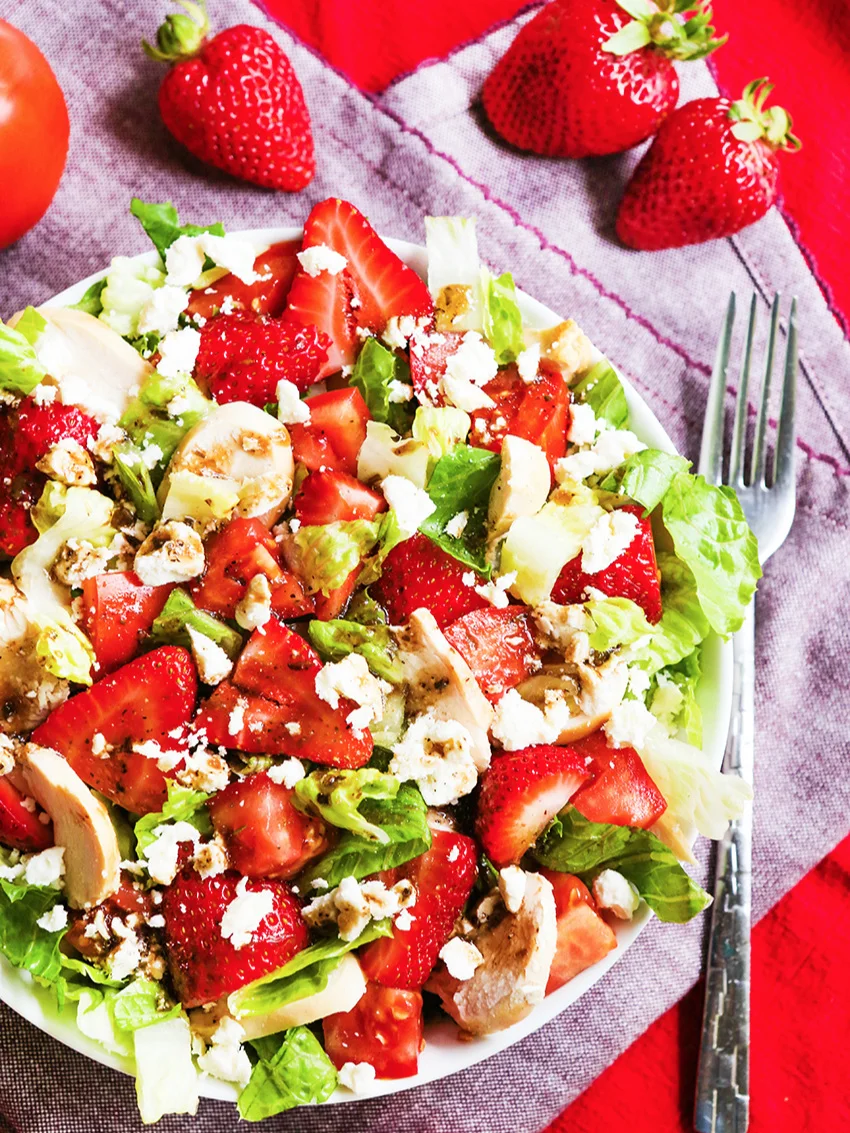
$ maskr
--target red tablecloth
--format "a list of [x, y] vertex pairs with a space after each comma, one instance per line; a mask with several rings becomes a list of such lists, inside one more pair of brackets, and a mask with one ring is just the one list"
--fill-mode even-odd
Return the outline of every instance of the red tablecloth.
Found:
[[[829, 1133], [850, 1129], [850, 1080], [846, 1068], [846, 1046], [850, 1031], [850, 998], [846, 990], [846, 942], [850, 928], [850, 838], [776, 906], [754, 932], [752, 1127], [755, 1133]], [[783, 163], [784, 211], [798, 232], [809, 262], [845, 331], [850, 327], [850, 124], [850, 7], [845, 0], [768, 0], [758, 5], [715, 0], [715, 24], [731, 34], [729, 44], [713, 58], [719, 85], [737, 95], [749, 79], [766, 74], [777, 84], [776, 98], [792, 115], [805, 149]], [[267, 0], [266, 8], [360, 86], [375, 92], [429, 58], [438, 58], [528, 6], [513, 0], [489, 0], [485, 3], [436, 0], [415, 7], [415, 18], [408, 0]], [[550, 1127], [549, 1133], [652, 1133], [690, 1130], [702, 988], [698, 988], [661, 1018]]]

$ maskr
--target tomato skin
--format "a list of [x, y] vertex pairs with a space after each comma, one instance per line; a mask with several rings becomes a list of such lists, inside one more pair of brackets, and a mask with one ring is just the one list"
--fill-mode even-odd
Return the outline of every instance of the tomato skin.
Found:
[[537, 669], [540, 653], [532, 636], [527, 608], [523, 606], [510, 606], [502, 610], [487, 606], [469, 613], [446, 627], [444, 633], [448, 641], [464, 658], [488, 699], [495, 702], [507, 691], [521, 683]]
[[209, 809], [214, 828], [225, 839], [231, 864], [240, 874], [252, 878], [275, 878], [285, 880], [295, 876], [315, 857], [325, 852], [329, 843], [325, 825], [321, 819], [304, 814], [292, 804], [293, 790], [273, 781], [264, 773], [255, 773], [231, 784], [210, 799]]
[[371, 520], [388, 509], [386, 501], [381, 493], [369, 488], [354, 476], [339, 471], [313, 471], [306, 477], [295, 500], [295, 515], [301, 523], [307, 525], [319, 525], [340, 521]]
[[470, 444], [499, 453], [505, 435], [510, 434], [529, 440], [543, 449], [551, 466], [566, 453], [566, 437], [569, 420], [570, 392], [561, 372], [543, 370], [534, 382], [525, 384], [513, 365], [506, 368], [483, 389], [496, 402], [496, 406], [473, 411]]
[[289, 426], [295, 460], [303, 464], [312, 472], [324, 468], [356, 475], [358, 453], [366, 437], [366, 424], [372, 417], [359, 390], [350, 388], [331, 390], [304, 399], [311, 412], [310, 424]]
[[616, 748], [608, 747], [604, 732], [598, 731], [570, 745], [582, 756], [590, 758], [593, 778], [576, 793], [571, 802], [584, 817], [595, 822], [634, 826], [648, 830], [661, 816], [667, 808], [666, 800], [650, 777], [638, 753], [630, 747]]
[[413, 1076], [417, 1072], [418, 1056], [423, 1040], [422, 997], [420, 992], [383, 987], [370, 982], [364, 995], [352, 1010], [327, 1016], [323, 1021], [324, 1046], [328, 1055], [338, 1070], [348, 1061], [369, 1063], [374, 1067], [377, 1077], [393, 1079]]
[[49, 64], [36, 45], [20, 31], [4, 20], [0, 20], [0, 104], [4, 108], [0, 120], [0, 182], [3, 186], [3, 206], [0, 210], [0, 249], [12, 244], [40, 220], [53, 199], [65, 165], [69, 135], [69, 118], [63, 93]]
[[36, 852], [46, 849], [54, 844], [52, 824], [44, 824], [39, 821], [38, 815], [24, 806], [25, 797], [4, 775], [0, 780], [0, 845], [27, 852]]
[[99, 667], [97, 673], [102, 676], [113, 671], [129, 661], [136, 655], [143, 640], [161, 611], [175, 584], [148, 587], [132, 572], [108, 572], [85, 580], [83, 584], [83, 629], [91, 641]]
[[230, 298], [233, 311], [247, 310], [277, 318], [283, 311], [292, 281], [299, 266], [296, 255], [302, 245], [300, 239], [273, 244], [264, 252], [259, 254], [254, 261], [254, 271], [258, 276], [271, 276], [267, 279], [261, 278], [251, 284], [245, 284], [231, 273], [218, 280], [209, 287], [193, 291], [188, 308], [189, 313], [207, 318], [212, 316], [220, 309], [226, 297]]

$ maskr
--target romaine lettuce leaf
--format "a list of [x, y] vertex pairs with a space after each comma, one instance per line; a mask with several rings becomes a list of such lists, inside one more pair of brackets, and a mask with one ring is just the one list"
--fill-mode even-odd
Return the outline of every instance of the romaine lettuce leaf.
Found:
[[16, 394], [27, 395], [39, 384], [46, 375], [46, 370], [38, 360], [32, 344], [19, 327], [12, 328], [0, 321], [0, 388]]
[[142, 202], [139, 198], [134, 197], [131, 202], [130, 213], [136, 217], [164, 260], [167, 249], [182, 235], [196, 236], [206, 232], [221, 236], [225, 234], [222, 224], [218, 222], [207, 226], [199, 226], [191, 224], [180, 225], [176, 208], [169, 202], [159, 204]]
[[160, 512], [150, 473], [137, 446], [123, 442], [113, 447], [113, 465], [121, 483], [140, 520], [144, 523], [151, 525], [158, 520]]
[[340, 619], [321, 621], [314, 619], [308, 624], [308, 633], [312, 643], [325, 661], [337, 661], [354, 652], [359, 653], [364, 657], [373, 673], [394, 684], [400, 684], [403, 679], [401, 664], [396, 660], [394, 641], [388, 626], [382, 624], [374, 625], [361, 625], [356, 622]]
[[231, 659], [235, 659], [242, 646], [243, 640], [240, 633], [207, 612], [197, 608], [191, 597], [185, 590], [176, 587], [169, 595], [161, 612], [152, 625], [150, 633], [156, 642], [162, 644], [180, 644], [190, 648], [191, 640], [187, 631], [188, 627], [206, 636], [222, 648]]
[[681, 456], [654, 449], [646, 449], [632, 455], [621, 465], [610, 473], [598, 487], [603, 490], [627, 496], [643, 505], [646, 515], [660, 503], [670, 487], [677, 474], [687, 472], [691, 463]]
[[205, 805], [210, 796], [204, 792], [185, 787], [170, 779], [166, 780], [168, 796], [161, 811], [144, 815], [135, 823], [136, 851], [139, 856], [155, 841], [157, 827], [169, 822], [188, 822], [198, 830], [200, 834], [206, 835], [212, 833], [212, 825]]
[[474, 218], [448, 217], [425, 217], [425, 224], [428, 261], [428, 287], [437, 308], [437, 326], [441, 330], [441, 318], [446, 298], [446, 289], [451, 288], [454, 298], [450, 313], [451, 329], [459, 331], [482, 331], [484, 302], [482, 273], [478, 253]]
[[513, 362], [524, 348], [522, 318], [516, 299], [516, 292], [512, 275], [506, 272], [497, 278], [489, 276], [484, 293], [484, 336], [492, 348], [500, 366]]
[[427, 820], [427, 807], [418, 789], [413, 784], [403, 784], [394, 798], [364, 800], [359, 811], [365, 819], [387, 835], [388, 841], [380, 845], [374, 840], [350, 831], [342, 833], [335, 846], [320, 858], [310, 864], [298, 882], [303, 892], [307, 892], [317, 878], [324, 880], [330, 889], [336, 887], [345, 877], [352, 876], [359, 880], [383, 870], [395, 868], [427, 851], [431, 844], [431, 835]]
[[633, 644], [654, 633], [654, 628], [648, 621], [642, 608], [628, 598], [611, 597], [591, 600], [585, 604], [585, 610], [592, 622], [588, 630], [590, 647], [598, 652], [603, 653], [620, 646]]
[[607, 360], [603, 359], [596, 363], [574, 388], [574, 395], [581, 401], [591, 406], [597, 419], [608, 422], [615, 430], [627, 427], [629, 418], [628, 408], [624, 390], [616, 370]]
[[118, 1030], [130, 1033], [146, 1026], [181, 1016], [180, 1004], [168, 1004], [164, 1002], [166, 998], [161, 985], [141, 976], [119, 990], [106, 995], [112, 1017]]
[[310, 591], [327, 594], [341, 586], [349, 575], [376, 544], [381, 536], [383, 521], [354, 520], [337, 522], [316, 526], [304, 525], [291, 538], [300, 577], [304, 579]]
[[140, 1028], [133, 1033], [136, 1065], [136, 1090], [141, 1118], [144, 1124], [156, 1123], [165, 1114], [180, 1113], [195, 1114], [199, 1103], [198, 1074], [192, 1058], [190, 1026], [187, 1019], [183, 1016], [167, 1019]]
[[378, 825], [370, 821], [359, 809], [366, 799], [394, 799], [399, 792], [400, 782], [395, 777], [372, 768], [365, 767], [355, 770], [316, 770], [296, 784], [292, 803], [305, 813], [316, 813], [337, 828], [354, 832], [373, 842], [387, 845], [391, 836]]
[[103, 308], [101, 297], [103, 291], [107, 283], [106, 277], [92, 284], [76, 304], [71, 305], [73, 309], [80, 310], [95, 317], [99, 316]]
[[337, 1082], [336, 1070], [317, 1039], [309, 1028], [302, 1026], [288, 1030], [281, 1036], [273, 1036], [255, 1041], [251, 1044], [258, 1057], [250, 1079], [240, 1095], [237, 1104], [240, 1116], [247, 1121], [258, 1121], [301, 1105], [323, 1103], [334, 1092]]
[[209, 414], [216, 405], [203, 395], [194, 381], [187, 374], [167, 377], [154, 370], [144, 383], [138, 395], [130, 403], [118, 423], [138, 447], [157, 446], [162, 453], [156, 464], [155, 484], [182, 438], [192, 427]]
[[402, 356], [386, 348], [375, 338], [369, 338], [364, 343], [356, 360], [349, 384], [360, 390], [374, 420], [388, 424], [396, 433], [403, 434], [409, 430], [412, 417], [412, 410], [409, 402], [398, 402], [391, 399], [390, 383], [394, 381], [410, 386], [410, 372], [408, 363]]
[[427, 406], [419, 406], [416, 410], [411, 431], [413, 438], [427, 446], [431, 460], [434, 464], [460, 444], [466, 440], [471, 426], [471, 419], [467, 413], [452, 406], [435, 407]]
[[671, 733], [682, 732], [686, 741], [697, 748], [702, 748], [702, 714], [695, 694], [701, 677], [700, 647], [675, 665], [658, 671], [655, 675], [647, 699], [649, 709]]
[[[489, 578], [492, 570], [485, 557], [486, 523], [490, 492], [498, 476], [501, 462], [499, 456], [486, 450], [460, 444], [437, 461], [427, 489], [436, 510], [420, 525], [420, 530], [445, 551], [461, 562]], [[445, 529], [452, 519], [462, 512], [466, 512], [466, 524], [460, 536], [452, 537]]]
[[[36, 922], [60, 901], [60, 892], [53, 888], [29, 885], [21, 880], [10, 881], [0, 878], [0, 951], [13, 966], [27, 971], [41, 982], [54, 983], [62, 973], [62, 955], [58, 946], [63, 933], [49, 933]], [[4, 864], [3, 854], [0, 854], [0, 864]]]
[[138, 260], [123, 256], [113, 258], [99, 297], [101, 308], [98, 318], [123, 337], [133, 337], [139, 334], [140, 313], [150, 301], [154, 292], [165, 284], [165, 273], [161, 268], [151, 265], [140, 264]]
[[502, 548], [500, 574], [516, 572], [517, 577], [512, 591], [527, 604], [533, 606], [549, 600], [553, 587], [563, 567], [580, 553], [583, 542], [596, 521], [605, 514], [591, 492], [567, 504], [551, 499], [536, 515], [520, 517], [512, 524]]
[[662, 921], [683, 923], [693, 918], [711, 902], [710, 896], [690, 878], [669, 848], [650, 831], [632, 827], [592, 822], [584, 817], [571, 805], [554, 818], [532, 850], [533, 855], [543, 866], [562, 872], [573, 873], [592, 883], [593, 875], [606, 868], [617, 870], [633, 884], [641, 896]]

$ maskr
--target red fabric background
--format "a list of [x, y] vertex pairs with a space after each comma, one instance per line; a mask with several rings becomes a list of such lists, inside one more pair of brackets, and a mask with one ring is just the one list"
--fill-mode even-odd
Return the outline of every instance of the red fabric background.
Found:
[[[850, 1129], [850, 1077], [847, 1072], [847, 1044], [850, 1037], [850, 998], [846, 990], [846, 942], [850, 933], [850, 837], [783, 899], [755, 930], [753, 948], [752, 1133], [836, 1133]], [[759, 4], [714, 0], [715, 24], [731, 38], [712, 63], [720, 87], [736, 97], [750, 79], [767, 74], [776, 84], [776, 100], [790, 112], [805, 148], [783, 162], [783, 207], [840, 323], [850, 326], [850, 94], [850, 5], [844, 0], [764, 0]], [[409, 0], [265, 0], [266, 8], [362, 88], [376, 92], [426, 59], [440, 57], [527, 6], [517, 0], [433, 0], [412, 10]], [[692, 1127], [692, 1104], [703, 992], [699, 986], [652, 1026], [546, 1132], [557, 1133], [687, 1133]]]

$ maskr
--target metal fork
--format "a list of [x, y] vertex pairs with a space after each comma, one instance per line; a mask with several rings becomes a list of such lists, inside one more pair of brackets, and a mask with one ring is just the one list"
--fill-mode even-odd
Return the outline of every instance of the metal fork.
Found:
[[[752, 813], [749, 807], [743, 817], [733, 822], [717, 848], [714, 902], [708, 952], [705, 1004], [696, 1094], [694, 1128], [700, 1133], [744, 1133], [749, 1122], [751, 867]], [[741, 366], [728, 470], [724, 479], [724, 404], [736, 301], [732, 292], [720, 337], [709, 391], [698, 469], [710, 483], [733, 486], [759, 543], [759, 557], [762, 564], [783, 544], [795, 515], [795, 396], [797, 365], [796, 298], [792, 301], [787, 326], [786, 350], [774, 456], [769, 473], [766, 437], [780, 314], [780, 295], [773, 301], [752, 453], [748, 470], [745, 459], [749, 386], [756, 326], [757, 300], [753, 294]], [[754, 747], [754, 613], [752, 605], [733, 641], [734, 668], [732, 716], [723, 769], [752, 782]]]

